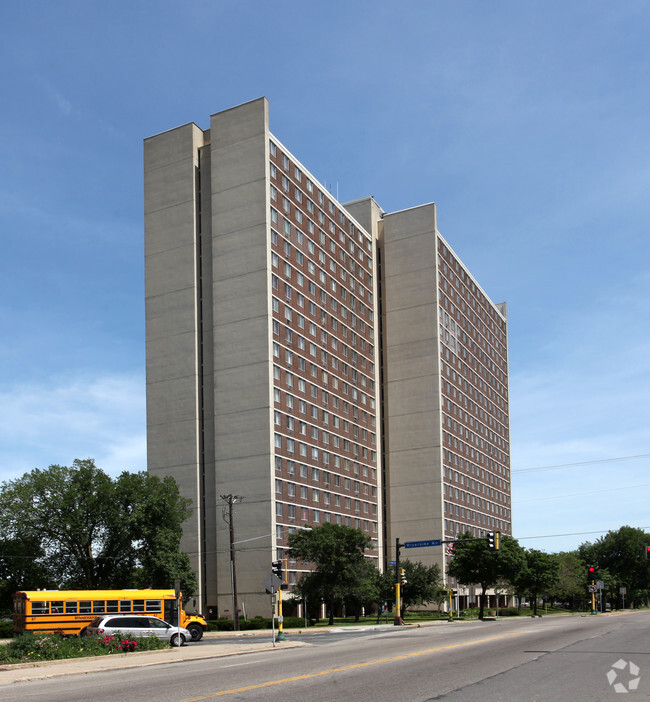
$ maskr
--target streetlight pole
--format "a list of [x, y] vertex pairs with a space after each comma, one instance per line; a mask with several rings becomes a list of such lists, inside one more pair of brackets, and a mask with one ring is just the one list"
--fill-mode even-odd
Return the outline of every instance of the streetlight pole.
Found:
[[228, 494], [226, 495], [220, 495], [221, 499], [225, 501], [227, 505], [223, 512], [224, 521], [228, 522], [229, 528], [230, 558], [230, 566], [233, 613], [233, 626], [235, 632], [239, 630], [238, 602], [237, 591], [236, 566], [234, 540], [234, 504], [241, 501], [245, 498], [238, 495]]

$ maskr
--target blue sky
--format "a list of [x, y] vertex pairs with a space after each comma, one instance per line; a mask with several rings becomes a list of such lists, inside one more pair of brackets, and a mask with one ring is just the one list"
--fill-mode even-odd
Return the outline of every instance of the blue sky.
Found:
[[208, 128], [210, 114], [263, 95], [270, 100], [271, 130], [342, 202], [371, 194], [387, 212], [435, 200], [441, 232], [494, 301], [509, 303], [514, 532], [524, 546], [563, 551], [625, 524], [649, 529], [650, 397], [650, 120], [650, 7], [646, 0], [443, 1], [170, 1], [26, 1], [0, 4], [0, 230], [2, 237], [0, 271], [0, 480], [15, 478], [30, 469], [92, 456], [108, 473], [145, 469], [142, 139], [192, 120]]

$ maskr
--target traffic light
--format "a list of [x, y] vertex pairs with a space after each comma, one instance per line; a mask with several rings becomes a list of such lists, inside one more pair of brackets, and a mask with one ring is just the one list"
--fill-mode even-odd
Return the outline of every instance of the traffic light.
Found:
[[272, 570], [273, 574], [279, 578], [282, 583], [284, 579], [283, 576], [283, 560], [272, 561]]
[[595, 580], [597, 576], [597, 568], [594, 566], [588, 566], [588, 579], [591, 580]]
[[650, 560], [650, 546], [647, 546], [646, 545], [645, 550], [646, 559]]
[[407, 584], [407, 580], [404, 568], [400, 568], [400, 582], [402, 585]]
[[500, 547], [500, 532], [496, 531], [487, 532], [487, 545], [489, 550], [499, 551]]

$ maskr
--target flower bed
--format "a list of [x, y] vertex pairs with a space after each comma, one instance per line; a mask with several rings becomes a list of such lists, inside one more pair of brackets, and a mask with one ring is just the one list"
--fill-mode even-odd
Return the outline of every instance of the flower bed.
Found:
[[33, 661], [40, 661], [86, 657], [147, 650], [155, 650], [169, 648], [169, 643], [154, 636], [139, 638], [109, 635], [103, 635], [99, 637], [66, 637], [59, 634], [37, 634], [27, 633], [13, 639], [9, 644], [0, 647], [0, 663], [17, 663]]

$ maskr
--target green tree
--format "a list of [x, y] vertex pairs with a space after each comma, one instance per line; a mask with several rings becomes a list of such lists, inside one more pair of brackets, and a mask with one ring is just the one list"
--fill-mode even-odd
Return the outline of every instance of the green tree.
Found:
[[41, 588], [51, 588], [53, 585], [46, 570], [39, 561], [43, 554], [38, 541], [34, 539], [6, 539], [0, 539], [0, 611], [4, 613], [0, 616], [6, 616], [13, 608], [13, 596], [16, 591], [21, 590]]
[[335, 608], [350, 603], [353, 607], [372, 590], [372, 582], [367, 582], [371, 577], [374, 582], [374, 568], [369, 569], [363, 552], [371, 546], [371, 539], [360, 530], [328, 522], [309, 531], [303, 530], [289, 536], [289, 545], [292, 555], [306, 563], [314, 564], [315, 570], [302, 576], [295, 591], [299, 597], [306, 597], [310, 603], [325, 602], [329, 608], [329, 623], [333, 625]]
[[557, 582], [559, 569], [559, 563], [554, 553], [550, 554], [534, 549], [524, 549], [525, 565], [514, 574], [514, 584], [518, 591], [529, 595], [533, 603], [533, 613], [537, 615], [537, 600], [539, 596], [547, 594]]
[[455, 543], [454, 556], [448, 567], [448, 574], [464, 585], [480, 585], [481, 591], [479, 602], [479, 618], [483, 619], [487, 590], [496, 586], [499, 581], [504, 580], [511, 583], [515, 581], [516, 575], [525, 565], [525, 558], [523, 550], [514, 538], [502, 535], [500, 541], [500, 551], [489, 551], [485, 540], [474, 540], [470, 532], [459, 535]]
[[646, 602], [650, 594], [650, 564], [645, 555], [645, 547], [650, 544], [650, 535], [640, 529], [627, 526], [623, 526], [615, 531], [611, 531], [593, 543], [586, 542], [577, 549], [585, 565], [595, 565], [602, 571], [607, 570], [609, 577], [610, 594], [615, 600], [619, 595], [619, 590], [623, 585], [627, 590], [626, 600], [633, 606]]
[[[180, 523], [190, 515], [190, 501], [180, 496], [172, 478], [161, 481], [144, 473], [124, 473], [114, 480], [95, 465], [92, 459], [74, 461], [72, 467], [54, 465], [45, 470], [36, 469], [16, 480], [5, 482], [0, 487], [0, 528], [5, 538], [33, 546], [34, 564], [42, 569], [42, 576], [48, 583], [64, 588], [89, 588], [133, 587], [144, 583], [169, 587], [175, 577], [174, 568], [188, 561], [178, 551], [180, 536]], [[192, 596], [195, 585], [193, 573], [184, 573], [186, 596]], [[159, 539], [156, 535], [157, 529], [163, 533]]]
[[552, 593], [557, 600], [568, 605], [574, 610], [583, 605], [586, 600], [585, 566], [577, 551], [555, 553], [558, 564], [558, 577], [556, 582], [552, 589]]
[[439, 594], [442, 583], [439, 565], [426, 566], [420, 561], [413, 562], [408, 560], [402, 560], [399, 566], [404, 568], [407, 582], [401, 589], [402, 601], [402, 608], [401, 613], [403, 617], [408, 607], [423, 605], [435, 601]]

